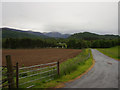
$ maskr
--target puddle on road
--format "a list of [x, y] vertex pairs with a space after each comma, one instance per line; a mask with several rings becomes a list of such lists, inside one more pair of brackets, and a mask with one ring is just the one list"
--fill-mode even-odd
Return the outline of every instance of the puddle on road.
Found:
[[106, 63], [112, 65], [112, 63], [108, 62]]

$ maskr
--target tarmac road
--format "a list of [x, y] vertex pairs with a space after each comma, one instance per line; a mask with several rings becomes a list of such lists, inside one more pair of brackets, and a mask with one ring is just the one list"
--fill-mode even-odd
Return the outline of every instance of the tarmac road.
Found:
[[105, 55], [94, 49], [92, 49], [92, 51], [93, 57], [95, 61], [95, 65], [94, 66], [88, 73], [84, 75], [80, 78], [72, 82], [66, 83], [65, 85], [67, 86], [63, 88], [118, 88], [118, 61], [115, 60]]

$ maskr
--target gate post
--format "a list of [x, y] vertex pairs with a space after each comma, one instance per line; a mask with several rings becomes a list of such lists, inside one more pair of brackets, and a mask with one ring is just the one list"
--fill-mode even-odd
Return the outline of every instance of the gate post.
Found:
[[16, 88], [19, 88], [19, 73], [18, 62], [16, 64]]
[[59, 75], [60, 74], [59, 65], [59, 61], [58, 59], [57, 66], [57, 74]]
[[7, 72], [7, 76], [8, 80], [9, 88], [15, 88], [13, 75], [13, 68], [11, 58], [11, 56], [9, 55], [6, 56], [6, 60]]

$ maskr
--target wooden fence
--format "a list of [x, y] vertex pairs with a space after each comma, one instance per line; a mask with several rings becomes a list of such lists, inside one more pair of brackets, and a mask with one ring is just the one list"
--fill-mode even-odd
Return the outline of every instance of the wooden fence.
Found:
[[[48, 63], [44, 64], [36, 65], [32, 66], [24, 67], [19, 68], [18, 66], [18, 62], [17, 61], [16, 66], [13, 66], [12, 63], [10, 55], [7, 55], [6, 58], [6, 66], [3, 66], [1, 67], [2, 69], [0, 72], [2, 72], [2, 80], [0, 80], [0, 87], [5, 88], [19, 88], [23, 86], [26, 87], [24, 86], [28, 86], [25, 88], [30, 88], [34, 86], [35, 85], [29, 85], [29, 83], [39, 80], [39, 81], [43, 81], [43, 79], [45, 83], [46, 82], [54, 79], [56, 75], [59, 75], [59, 61], [57, 62]], [[26, 85], [28, 84], [29, 86]]]
[[[60, 74], [60, 66], [59, 61], [57, 62], [53, 62], [44, 64], [36, 65], [25, 67], [23, 67], [19, 68], [19, 64], [17, 61], [16, 66], [13, 66], [12, 63], [11, 57], [12, 56], [8, 55], [6, 57], [6, 66], [4, 66], [0, 67], [1, 71], [0, 69], [0, 72], [2, 72], [2, 79], [0, 81], [0, 89], [1, 87], [4, 88], [30, 88], [36, 86], [32, 84], [36, 81], [39, 82], [46, 82], [54, 79], [56, 77], [54, 76], [59, 76]], [[71, 66], [76, 63], [78, 63], [81, 61], [77, 60], [78, 61], [74, 60], [75, 61], [71, 63]], [[87, 60], [90, 56], [90, 52], [84, 59]], [[63, 65], [67, 67], [68, 63], [67, 65]], [[68, 67], [69, 69], [70, 64]], [[65, 72], [64, 69], [63, 72]]]

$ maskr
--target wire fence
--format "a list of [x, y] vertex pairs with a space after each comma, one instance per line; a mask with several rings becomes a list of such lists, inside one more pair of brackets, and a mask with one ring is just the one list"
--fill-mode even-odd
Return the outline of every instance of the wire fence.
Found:
[[46, 82], [54, 79], [55, 75], [57, 75], [57, 69], [58, 71], [57, 67], [57, 65], [58, 67], [57, 62], [51, 62], [53, 63], [49, 63], [37, 65], [26, 67], [19, 68], [19, 86], [25, 85], [26, 86], [30, 88], [34, 86], [35, 85], [28, 86], [25, 84], [31, 83], [38, 80], [43, 81], [44, 80]]
[[16, 63], [16, 66], [13, 66], [12, 63], [11, 56], [9, 55], [6, 56], [6, 66], [4, 66], [0, 67], [0, 72], [2, 72], [2, 79], [0, 81], [0, 87], [5, 88], [31, 88], [35, 86], [36, 85], [35, 82], [47, 82], [51, 80], [56, 79], [54, 78], [62, 75], [66, 75], [66, 73], [70, 73], [71, 71], [76, 69], [78, 65], [82, 63], [85, 59], [86, 60], [90, 58], [90, 53], [86, 54], [83, 53], [82, 55], [71, 60], [71, 61], [69, 60], [63, 63], [62, 62], [59, 66], [59, 61], [57, 62], [53, 62], [44, 64], [36, 65], [25, 67], [20, 67], [19, 69], [18, 65], [19, 66], [18, 64], [20, 63]]
[[56, 75], [60, 74], [58, 73], [59, 67], [58, 68], [59, 61], [57, 62], [53, 62], [44, 64], [36, 65], [25, 67], [23, 67], [19, 68], [18, 65], [20, 63], [16, 63], [16, 66], [13, 66], [12, 64], [11, 57], [12, 56], [8, 55], [6, 57], [6, 66], [2, 66], [0, 67], [0, 71], [2, 74], [2, 79], [0, 81], [0, 88], [19, 88], [23, 87], [26, 88], [30, 88], [36, 85], [32, 85], [31, 86], [32, 82], [38, 81], [38, 80], [42, 82], [42, 81], [47, 82], [54, 79]]

